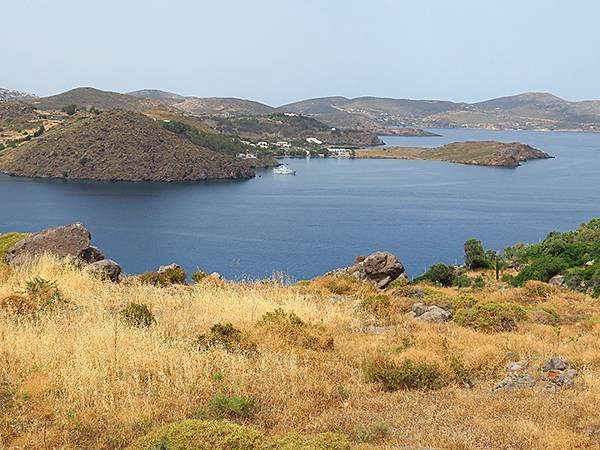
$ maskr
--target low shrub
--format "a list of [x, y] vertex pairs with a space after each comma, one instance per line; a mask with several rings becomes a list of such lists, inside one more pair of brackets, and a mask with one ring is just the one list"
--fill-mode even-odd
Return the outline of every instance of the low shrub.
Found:
[[211, 410], [218, 418], [247, 418], [251, 416], [254, 402], [251, 398], [230, 396], [223, 394], [216, 394], [211, 403]]
[[385, 319], [389, 318], [391, 313], [392, 307], [392, 303], [390, 299], [387, 295], [381, 294], [365, 296], [360, 302], [359, 306], [361, 310], [368, 314], [372, 315], [378, 319]]
[[10, 295], [0, 299], [0, 308], [13, 314], [24, 316], [34, 316], [39, 313], [51, 311], [58, 307], [67, 303], [60, 292], [55, 282], [51, 282], [40, 277], [36, 277], [26, 282], [23, 292]]
[[359, 426], [356, 431], [356, 437], [359, 442], [366, 443], [380, 442], [384, 440], [389, 434], [389, 426], [385, 423], [381, 422], [370, 426]]
[[465, 274], [462, 274], [454, 278], [453, 283], [452, 285], [459, 288], [467, 288], [472, 286], [473, 285], [473, 281], [470, 277]]
[[355, 289], [358, 282], [356, 279], [350, 276], [344, 276], [342, 277], [330, 277], [324, 285], [331, 293], [341, 295], [348, 294], [352, 293]]
[[265, 448], [268, 450], [349, 450], [352, 448], [350, 443], [347, 438], [337, 433], [326, 432], [311, 436], [304, 436], [297, 433], [291, 433], [283, 437], [275, 438], [271, 439]]
[[129, 446], [129, 450], [209, 450], [224, 449], [257, 450], [266, 448], [268, 442], [265, 436], [259, 431], [251, 427], [243, 426], [224, 421], [210, 421], [190, 419], [164, 426], [139, 439]]
[[197, 271], [192, 274], [192, 279], [195, 283], [199, 283], [205, 278], [209, 275], [208, 274], [202, 271]]
[[131, 326], [141, 328], [147, 328], [156, 323], [155, 315], [150, 310], [146, 304], [137, 304], [132, 302], [128, 304], [120, 311], [119, 315], [124, 322]]
[[382, 357], [378, 357], [367, 361], [364, 366], [363, 371], [366, 381], [379, 384], [383, 390], [391, 392], [402, 389], [409, 390], [432, 390], [441, 388], [449, 384], [443, 372], [437, 364], [424, 362], [415, 362], [410, 359], [406, 359], [400, 365], [388, 359]]
[[256, 345], [246, 339], [241, 331], [237, 329], [230, 323], [223, 324], [218, 323], [213, 325], [208, 333], [198, 336], [194, 343], [197, 348], [201, 350], [209, 350], [215, 348], [221, 348], [231, 352], [239, 351], [243, 353], [256, 353]]
[[482, 303], [477, 303], [470, 307], [457, 309], [454, 313], [454, 321], [460, 325], [474, 328], [483, 331], [512, 331], [516, 329], [518, 320], [525, 318], [525, 310], [518, 305], [510, 303], [486, 302]]
[[422, 276], [417, 279], [418, 281], [425, 280], [435, 283], [439, 284], [442, 286], [448, 287], [452, 285], [454, 280], [455, 274], [455, 267], [439, 263], [431, 266]]
[[176, 284], [185, 284], [186, 280], [186, 274], [184, 270], [180, 268], [169, 268], [161, 272], [148, 272], [139, 276], [139, 279], [142, 284], [147, 284], [162, 287], [164, 287]]
[[273, 311], [265, 313], [257, 324], [262, 329], [279, 337], [284, 339], [287, 343], [314, 350], [332, 350], [334, 345], [334, 341], [332, 337], [321, 328], [307, 324], [298, 316], [294, 312], [286, 313], [283, 309], [279, 308]]
[[473, 287], [480, 289], [483, 289], [485, 286], [485, 282], [482, 276], [480, 275], [476, 277], [475, 278], [473, 281]]
[[523, 286], [522, 291], [524, 294], [530, 297], [541, 298], [545, 298], [558, 292], [556, 287], [546, 283], [540, 281], [534, 280], [527, 280]]

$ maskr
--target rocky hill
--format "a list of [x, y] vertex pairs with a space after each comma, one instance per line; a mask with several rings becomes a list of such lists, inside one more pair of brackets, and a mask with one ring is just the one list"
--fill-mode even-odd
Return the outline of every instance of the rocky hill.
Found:
[[160, 90], [156, 89], [145, 89], [126, 93], [129, 95], [150, 100], [155, 100], [167, 105], [172, 105], [178, 103], [184, 102], [187, 98], [187, 97], [174, 93]]
[[8, 89], [4, 88], [0, 88], [0, 101], [17, 101], [32, 100], [38, 97], [34, 94], [29, 93], [16, 90]]
[[234, 159], [195, 145], [183, 138], [164, 129], [157, 121], [138, 113], [115, 110], [98, 114], [80, 115], [16, 148], [6, 150], [0, 154], [0, 170], [11, 175], [34, 177], [123, 181], [192, 181], [216, 179], [245, 179], [253, 176], [252, 170], [246, 165]]
[[190, 98], [181, 103], [177, 103], [174, 107], [190, 114], [220, 116], [224, 117], [241, 116], [253, 116], [273, 113], [275, 108], [255, 101], [233, 98], [210, 97], [208, 98]]
[[335, 122], [352, 123], [364, 123], [371, 121], [384, 125], [412, 127], [460, 127], [494, 129], [566, 129], [600, 131], [600, 101], [571, 102], [547, 93], [530, 93], [498, 98], [478, 103], [453, 102], [434, 100], [418, 100], [363, 97], [352, 99], [341, 97], [332, 97], [317, 99], [311, 99], [282, 106], [279, 110], [296, 112], [310, 115], [330, 124]]
[[457, 142], [434, 148], [408, 147], [390, 147], [360, 150], [356, 151], [356, 157], [361, 158], [434, 160], [465, 164], [504, 167], [517, 167], [523, 162], [534, 159], [548, 159], [553, 157], [546, 153], [527, 145], [519, 143], [505, 143], [493, 141], [479, 141], [475, 142]]
[[68, 105], [75, 105], [80, 108], [89, 109], [93, 107], [100, 110], [105, 110], [120, 109], [140, 112], [160, 105], [160, 101], [141, 98], [136, 96], [101, 90], [90, 87], [77, 88], [55, 95], [34, 100], [30, 103], [36, 108], [50, 111], [55, 110], [59, 110]]

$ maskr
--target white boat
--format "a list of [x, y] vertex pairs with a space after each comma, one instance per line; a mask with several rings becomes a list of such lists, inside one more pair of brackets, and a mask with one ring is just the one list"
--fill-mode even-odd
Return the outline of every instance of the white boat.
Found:
[[284, 165], [280, 165], [282, 166], [276, 167], [272, 170], [274, 174], [285, 175], [296, 175], [296, 170], [291, 169]]

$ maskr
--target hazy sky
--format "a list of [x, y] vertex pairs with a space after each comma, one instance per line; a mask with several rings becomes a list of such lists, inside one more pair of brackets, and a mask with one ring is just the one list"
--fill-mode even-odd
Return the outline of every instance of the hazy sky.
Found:
[[49, 95], [79, 86], [91, 86], [120, 92], [145, 88], [158, 88], [188, 95], [244, 97], [276, 105], [304, 98], [334, 95], [354, 96], [370, 95], [403, 98], [418, 98], [475, 101], [527, 91], [548, 91], [571, 100], [600, 98], [600, 2], [593, 0], [419, 0], [403, 1], [381, 0], [159, 0], [2, 0], [0, 7], [0, 86]]

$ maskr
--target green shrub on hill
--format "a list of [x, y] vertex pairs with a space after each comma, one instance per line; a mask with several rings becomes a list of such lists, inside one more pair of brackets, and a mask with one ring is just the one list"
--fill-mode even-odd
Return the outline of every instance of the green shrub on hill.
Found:
[[431, 266], [426, 272], [426, 273], [414, 280], [417, 282], [422, 281], [428, 281], [439, 284], [443, 286], [448, 287], [452, 285], [455, 277], [455, 268], [452, 266], [439, 263]]
[[541, 242], [529, 245], [519, 244], [505, 249], [505, 255], [514, 264], [523, 266], [519, 274], [510, 280], [513, 285], [521, 286], [528, 280], [538, 280], [546, 282], [555, 275], [561, 274], [565, 275], [565, 282], [568, 287], [584, 292], [588, 292], [595, 296], [600, 296], [600, 289], [598, 281], [600, 277], [600, 219], [594, 219], [586, 224], [582, 224], [578, 229], [564, 233], [552, 232]]
[[234, 157], [239, 153], [246, 153], [256, 150], [243, 142], [238, 137], [215, 133], [208, 133], [197, 129], [187, 124], [172, 120], [168, 122], [162, 122], [162, 126], [169, 131], [181, 135], [196, 145], [207, 148], [213, 151]]

